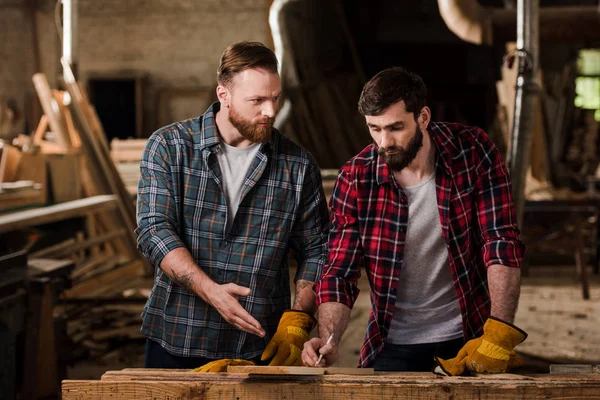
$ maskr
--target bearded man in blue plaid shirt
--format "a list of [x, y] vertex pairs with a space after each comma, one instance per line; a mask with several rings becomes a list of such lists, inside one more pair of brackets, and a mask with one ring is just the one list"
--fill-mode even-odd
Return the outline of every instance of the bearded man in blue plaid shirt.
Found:
[[[217, 101], [202, 116], [174, 123], [158, 130], [150, 137], [140, 164], [136, 231], [139, 249], [155, 267], [154, 287], [142, 313], [143, 321], [141, 331], [147, 338], [145, 367], [150, 368], [194, 368], [202, 372], [223, 372], [228, 365], [262, 363], [272, 365], [301, 365], [301, 350], [315, 324], [315, 296], [312, 285], [320, 273], [326, 258], [328, 215], [319, 169], [308, 152], [282, 135], [273, 125], [281, 93], [276, 57], [270, 49], [257, 42], [240, 42], [229, 46], [223, 53], [217, 76]], [[292, 307], [288, 259], [291, 249], [298, 263], [295, 277], [295, 300]]]

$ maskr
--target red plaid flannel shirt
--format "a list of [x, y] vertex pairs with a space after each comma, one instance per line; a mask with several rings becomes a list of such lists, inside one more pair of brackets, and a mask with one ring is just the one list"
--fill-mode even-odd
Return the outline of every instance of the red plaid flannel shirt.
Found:
[[[487, 279], [487, 267], [496, 264], [519, 268], [526, 249], [519, 237], [508, 172], [500, 153], [483, 130], [458, 124], [431, 122], [428, 130], [437, 150], [436, 165], [436, 187], [440, 220], [449, 255], [449, 262], [463, 319], [463, 334], [465, 340], [480, 336], [491, 307]], [[317, 303], [336, 302], [352, 307], [360, 291], [356, 284], [363, 264], [371, 286], [371, 307], [367, 331], [360, 355], [360, 367], [367, 367], [382, 349], [393, 317], [405, 243], [408, 217], [407, 198], [388, 167], [378, 156], [375, 145], [370, 145], [341, 168], [330, 203], [331, 227], [329, 238], [329, 259], [316, 286]]]

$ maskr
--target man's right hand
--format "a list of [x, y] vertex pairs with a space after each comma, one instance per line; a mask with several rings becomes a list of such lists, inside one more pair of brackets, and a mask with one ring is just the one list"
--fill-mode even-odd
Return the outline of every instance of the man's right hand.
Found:
[[212, 281], [207, 281], [201, 287], [201, 297], [209, 304], [216, 309], [225, 320], [232, 325], [241, 330], [261, 337], [265, 337], [265, 332], [259, 322], [243, 308], [237, 300], [237, 296], [247, 296], [251, 294], [251, 289], [231, 283], [220, 285]]
[[[339, 357], [338, 346], [333, 343], [325, 344], [327, 340], [323, 340], [320, 338], [314, 338], [305, 342], [302, 354], [302, 361], [305, 366], [314, 367], [325, 367], [331, 365], [337, 361]], [[317, 363], [318, 359], [320, 354], [324, 354], [318, 365]]]

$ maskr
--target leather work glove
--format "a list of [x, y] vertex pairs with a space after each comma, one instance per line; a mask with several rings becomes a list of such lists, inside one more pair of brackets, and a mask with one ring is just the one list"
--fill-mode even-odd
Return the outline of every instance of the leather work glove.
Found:
[[284, 312], [281, 318], [276, 332], [268, 344], [261, 357], [262, 361], [267, 360], [273, 357], [269, 364], [271, 366], [290, 366], [294, 365], [298, 366], [302, 365], [301, 355], [304, 344], [309, 338], [310, 333], [316, 324], [315, 318], [306, 312], [293, 310], [289, 310]]
[[516, 355], [514, 348], [526, 339], [527, 333], [513, 325], [493, 317], [489, 317], [484, 326], [484, 332], [482, 336], [471, 340], [464, 345], [455, 358], [444, 360], [434, 356], [434, 360], [437, 364], [433, 372], [442, 375], [461, 375], [465, 369], [478, 373], [504, 373], [509, 368], [517, 367], [523, 364], [523, 360]]
[[200, 367], [195, 368], [190, 372], [225, 372], [228, 366], [230, 365], [234, 366], [255, 365], [253, 362], [245, 360], [239, 359], [221, 359], [214, 361], [210, 362]]

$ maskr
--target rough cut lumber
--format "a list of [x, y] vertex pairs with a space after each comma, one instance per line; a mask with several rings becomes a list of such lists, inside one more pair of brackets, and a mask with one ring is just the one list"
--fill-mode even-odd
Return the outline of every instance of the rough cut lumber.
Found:
[[315, 368], [300, 366], [261, 366], [254, 365], [250, 366], [227, 366], [227, 373], [239, 373], [265, 375], [324, 375], [324, 368]]
[[349, 368], [339, 367], [317, 368], [298, 366], [255, 366], [228, 366], [227, 372], [234, 373], [259, 374], [262, 375], [313, 375], [334, 374], [357, 375], [374, 375], [374, 368]]
[[100, 381], [85, 381], [65, 380], [62, 384], [62, 399], [67, 400], [115, 398], [122, 399], [155, 399], [178, 398], [225, 399], [311, 399], [328, 400], [350, 398], [365, 400], [398, 399], [470, 399], [474, 398], [497, 399], [598, 398], [600, 391], [600, 375], [541, 375], [500, 379], [495, 379], [493, 375], [482, 377], [442, 377], [427, 373], [377, 373], [373, 376], [359, 375], [280, 376], [219, 373], [194, 373], [181, 371], [130, 369], [121, 371], [110, 371], [104, 374]]
[[0, 216], [0, 233], [8, 232], [72, 218], [81, 217], [90, 212], [112, 210], [116, 208], [116, 199], [114, 195], [102, 195], [73, 201], [51, 206], [22, 211]]

